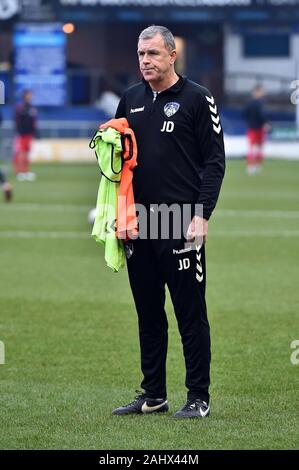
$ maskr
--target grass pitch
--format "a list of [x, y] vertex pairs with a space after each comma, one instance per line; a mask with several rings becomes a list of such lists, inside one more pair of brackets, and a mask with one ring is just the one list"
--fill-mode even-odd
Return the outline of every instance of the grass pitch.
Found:
[[5, 364], [0, 366], [0, 449], [299, 449], [299, 366], [291, 363], [291, 342], [299, 337], [299, 272], [298, 263], [299, 241], [299, 162], [266, 161], [263, 173], [255, 176], [246, 176], [243, 161], [229, 161], [223, 189], [218, 206], [210, 222], [207, 249], [208, 286], [207, 297], [212, 338], [211, 401], [212, 409], [210, 418], [205, 420], [175, 421], [171, 414], [184, 404], [186, 396], [182, 348], [171, 304], [168, 297], [167, 306], [170, 328], [168, 363], [168, 393], [170, 412], [164, 415], [118, 417], [110, 415], [113, 408], [132, 400], [140, 382], [137, 320], [125, 269], [116, 275], [105, 266], [102, 247], [89, 238], [88, 211], [95, 203], [99, 177], [96, 164], [35, 165], [38, 176], [37, 182], [14, 182], [14, 201], [10, 204], [0, 203], [0, 339], [5, 345]]

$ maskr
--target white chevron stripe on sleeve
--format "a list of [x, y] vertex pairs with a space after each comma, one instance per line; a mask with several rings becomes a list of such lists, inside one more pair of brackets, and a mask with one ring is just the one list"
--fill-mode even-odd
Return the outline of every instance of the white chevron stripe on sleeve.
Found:
[[199, 273], [202, 274], [203, 270], [201, 265], [196, 265], [196, 268]]
[[211, 118], [213, 122], [217, 125], [218, 125], [220, 120], [220, 116], [219, 115], [216, 117], [215, 118], [212, 114], [211, 117]]
[[214, 104], [214, 100], [213, 96], [210, 97], [206, 96], [207, 101], [209, 102], [213, 105]]
[[221, 131], [221, 125], [220, 124], [216, 127], [213, 123], [213, 128], [216, 133], [219, 134]]
[[219, 134], [221, 130], [220, 119], [219, 115], [217, 113], [217, 106], [215, 103], [214, 98], [213, 96], [209, 97], [210, 96], [205, 96], [207, 101], [210, 103], [209, 108], [211, 113], [211, 118], [213, 122], [213, 128], [216, 133]]

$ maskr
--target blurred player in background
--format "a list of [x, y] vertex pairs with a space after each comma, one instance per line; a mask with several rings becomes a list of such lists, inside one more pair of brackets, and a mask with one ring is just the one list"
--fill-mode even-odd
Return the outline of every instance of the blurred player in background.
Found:
[[37, 109], [31, 104], [32, 98], [32, 94], [30, 90], [23, 90], [22, 103], [17, 106], [15, 116], [16, 132], [14, 156], [14, 168], [17, 179], [21, 181], [26, 180], [33, 180], [37, 177], [35, 174], [29, 171], [30, 163], [29, 156], [33, 139], [36, 135]]
[[[8, 202], [11, 200], [12, 196], [12, 185], [7, 181], [6, 176], [3, 170], [0, 169], [0, 185], [3, 191], [5, 201]], [[1, 109], [0, 111], [0, 128], [1, 126], [2, 122], [2, 118]]]
[[256, 85], [253, 90], [251, 99], [247, 104], [244, 111], [244, 117], [246, 121], [248, 129], [247, 132], [248, 145], [247, 162], [247, 174], [253, 174], [261, 171], [261, 167], [264, 155], [263, 154], [263, 145], [267, 130], [269, 130], [269, 126], [267, 122], [264, 106], [264, 99], [265, 93], [263, 87], [260, 85]]
[[7, 181], [5, 173], [0, 169], [0, 185], [2, 188], [4, 196], [5, 201], [7, 202], [11, 201], [12, 195], [12, 185]]

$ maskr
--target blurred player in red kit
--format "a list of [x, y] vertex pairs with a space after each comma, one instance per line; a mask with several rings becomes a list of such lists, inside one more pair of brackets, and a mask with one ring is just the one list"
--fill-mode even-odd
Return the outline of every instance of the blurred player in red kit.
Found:
[[23, 90], [22, 103], [17, 106], [15, 115], [16, 133], [14, 155], [13, 161], [15, 173], [18, 180], [33, 180], [37, 177], [35, 174], [29, 171], [30, 163], [29, 156], [33, 139], [36, 133], [37, 109], [31, 104], [32, 98], [32, 94], [30, 90]]
[[247, 165], [247, 170], [248, 174], [253, 174], [260, 171], [264, 155], [263, 154], [263, 144], [265, 139], [266, 133], [269, 129], [265, 113], [263, 101], [264, 95], [264, 88], [260, 85], [256, 85], [252, 92], [252, 98], [247, 104], [244, 111], [244, 117], [247, 123], [248, 128], [247, 133], [248, 142]]

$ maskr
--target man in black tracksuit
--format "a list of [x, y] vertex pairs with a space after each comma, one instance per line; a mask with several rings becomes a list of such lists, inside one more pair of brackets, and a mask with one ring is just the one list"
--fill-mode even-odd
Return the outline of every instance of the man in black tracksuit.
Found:
[[[140, 34], [138, 44], [138, 55], [143, 81], [125, 91], [115, 117], [126, 117], [135, 134], [138, 148], [137, 166], [134, 171], [133, 183], [135, 202], [148, 208], [148, 226], [160, 210], [158, 205], [165, 204], [169, 209], [175, 204], [181, 209], [189, 205], [191, 209], [191, 218], [187, 224], [173, 219], [174, 227], [179, 225], [180, 236], [174, 236], [174, 229], [170, 230], [170, 237], [166, 238], [161, 235], [161, 221], [157, 237], [140, 237], [126, 243], [127, 263], [130, 283], [138, 315], [141, 356], [141, 367], [144, 377], [140, 387], [145, 391], [139, 393], [133, 402], [115, 409], [112, 414], [121, 414], [162, 412], [168, 410], [166, 386], [167, 320], [165, 310], [165, 284], [169, 289], [182, 339], [186, 368], [187, 403], [173, 415], [179, 417], [206, 417], [210, 411], [209, 399], [210, 369], [210, 334], [205, 299], [206, 274], [205, 269], [205, 250], [204, 243], [207, 235], [208, 221], [217, 201], [225, 169], [225, 161], [222, 128], [214, 99], [207, 89], [175, 73], [174, 66], [176, 55], [174, 39], [170, 31], [162, 26], [151, 26]], [[197, 213], [197, 204], [202, 204], [202, 214]], [[152, 234], [148, 229], [146, 235]]]

